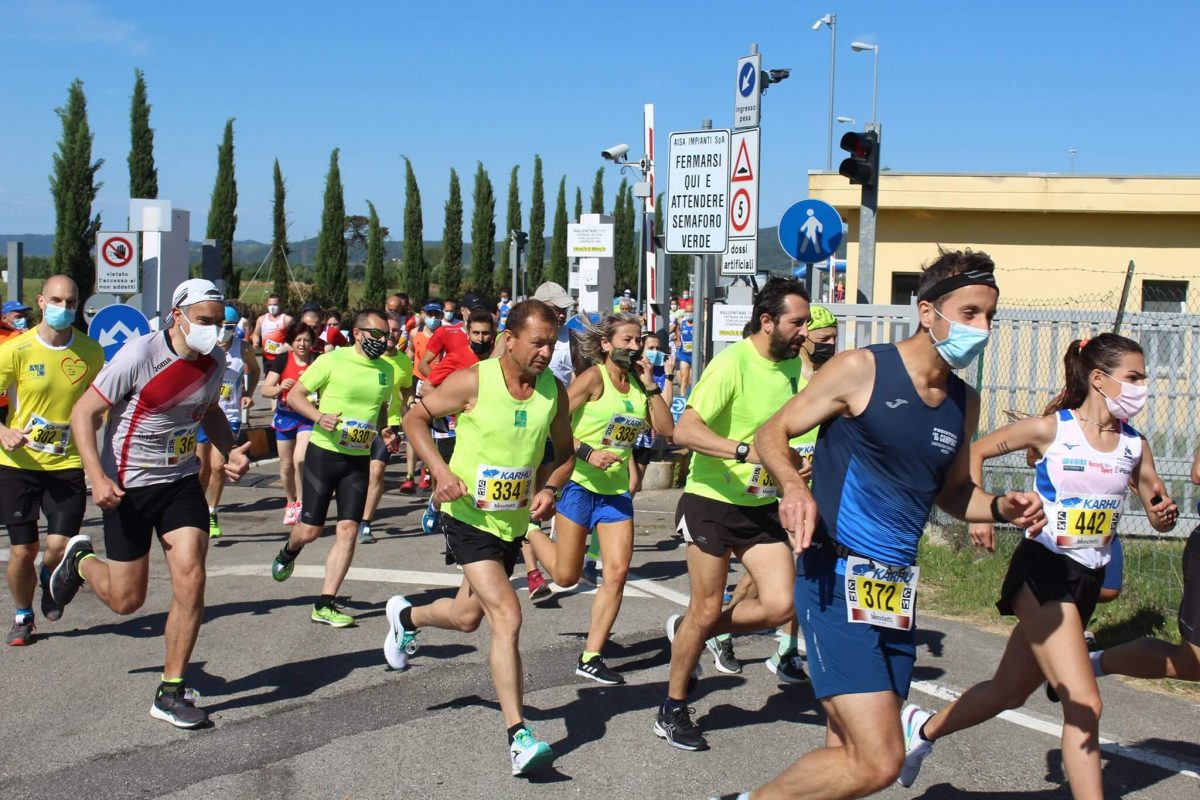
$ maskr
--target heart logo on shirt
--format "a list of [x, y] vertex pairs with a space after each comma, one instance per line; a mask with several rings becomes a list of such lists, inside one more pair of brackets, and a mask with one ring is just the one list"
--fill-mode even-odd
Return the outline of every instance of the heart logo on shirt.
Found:
[[88, 372], [88, 367], [84, 359], [63, 359], [61, 363], [61, 369], [64, 375], [70, 380], [72, 384], [76, 384], [86, 376]]

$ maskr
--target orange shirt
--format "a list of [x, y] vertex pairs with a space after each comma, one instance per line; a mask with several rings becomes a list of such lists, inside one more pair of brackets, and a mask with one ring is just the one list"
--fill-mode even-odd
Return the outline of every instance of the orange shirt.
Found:
[[428, 381], [430, 376], [421, 369], [421, 362], [428, 348], [428, 344], [433, 334], [426, 329], [423, 329], [418, 331], [414, 331], [410, 338], [412, 345], [414, 354], [413, 358], [414, 368], [414, 373], [421, 381]]
[[[4, 324], [0, 324], [0, 343], [26, 332], [12, 328]], [[9, 404], [9, 400], [7, 394], [7, 387], [0, 387], [0, 408], [6, 408]]]

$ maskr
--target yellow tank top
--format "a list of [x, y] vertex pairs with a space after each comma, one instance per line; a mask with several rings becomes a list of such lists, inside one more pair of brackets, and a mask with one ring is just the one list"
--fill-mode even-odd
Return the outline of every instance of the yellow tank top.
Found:
[[585, 403], [576, 410], [572, 420], [574, 437], [597, 450], [605, 450], [618, 456], [620, 461], [604, 471], [577, 457], [571, 479], [588, 490], [600, 495], [620, 495], [629, 490], [629, 462], [635, 440], [645, 423], [647, 412], [646, 395], [639, 385], [635, 387], [636, 379], [631, 375], [629, 392], [621, 393], [615, 386], [606, 366], [602, 363], [598, 368], [603, 380], [603, 393], [599, 399]]

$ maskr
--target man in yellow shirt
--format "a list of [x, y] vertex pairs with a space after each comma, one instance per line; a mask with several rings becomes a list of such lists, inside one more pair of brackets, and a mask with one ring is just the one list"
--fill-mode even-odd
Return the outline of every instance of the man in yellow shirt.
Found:
[[105, 362], [101, 346], [72, 327], [79, 299], [77, 286], [69, 277], [58, 275], [49, 278], [37, 300], [43, 319], [34, 329], [0, 344], [0, 386], [16, 385], [9, 425], [0, 424], [0, 515], [7, 527], [12, 547], [6, 577], [16, 609], [15, 622], [6, 639], [10, 646], [29, 645], [34, 635], [33, 595], [36, 583], [35, 559], [39, 550], [38, 522], [41, 511], [47, 516], [47, 549], [41, 570], [43, 617], [53, 622], [61, 617], [62, 607], [52, 599], [48, 586], [50, 571], [61, 561], [68, 539], [79, 532], [85, 508], [86, 489], [81, 462], [69, 424], [72, 408]]

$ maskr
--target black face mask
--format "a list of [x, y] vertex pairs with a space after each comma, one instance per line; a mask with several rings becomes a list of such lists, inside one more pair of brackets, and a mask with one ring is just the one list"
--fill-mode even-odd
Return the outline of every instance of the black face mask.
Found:
[[836, 345], [833, 343], [813, 343], [813, 350], [810, 355], [810, 359], [814, 366], [820, 366], [832, 358], [836, 353]]
[[482, 359], [490, 355], [493, 348], [493, 343], [489, 341], [482, 342], [470, 342], [470, 347], [473, 352], [478, 358]]
[[623, 369], [632, 369], [634, 363], [640, 355], [640, 351], [631, 349], [619, 348], [614, 348], [610, 356], [613, 362]]
[[367, 335], [363, 335], [361, 342], [362, 350], [367, 357], [373, 360], [377, 359], [383, 355], [387, 349], [387, 345], [385, 341], [375, 339]]

